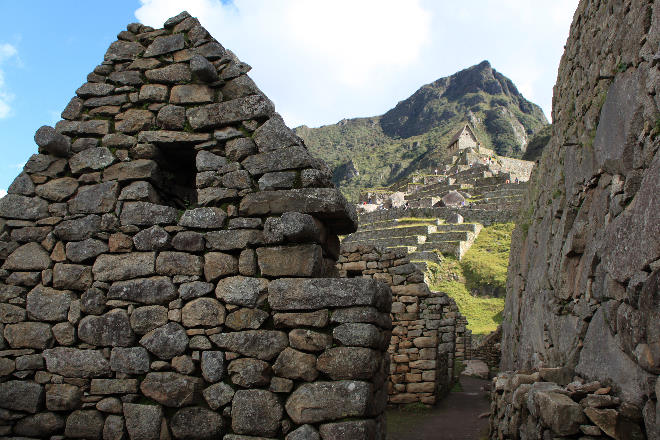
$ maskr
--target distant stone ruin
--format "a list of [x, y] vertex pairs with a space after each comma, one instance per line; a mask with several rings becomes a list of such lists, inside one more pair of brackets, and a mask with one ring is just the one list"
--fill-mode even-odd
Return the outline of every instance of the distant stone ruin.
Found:
[[405, 249], [386, 250], [373, 246], [367, 246], [343, 242], [337, 266], [340, 277], [374, 279], [390, 286], [393, 292], [391, 337], [388, 350], [391, 357], [388, 386], [389, 403], [393, 405], [417, 403], [432, 405], [449, 392], [456, 378], [455, 362], [471, 359], [471, 331], [466, 328], [467, 320], [460, 313], [454, 300], [445, 293], [431, 291], [426, 282], [424, 272], [411, 262]]
[[185, 12], [166, 21], [163, 30], [132, 23], [118, 37], [64, 111], [55, 128], [42, 127], [34, 137], [39, 147], [0, 203], [0, 434], [3, 438], [182, 439], [383, 439], [389, 368], [391, 289], [374, 279], [337, 279], [338, 236], [356, 231], [356, 211], [332, 185], [326, 164], [312, 157], [246, 73], [251, 69], [213, 39], [197, 20]]

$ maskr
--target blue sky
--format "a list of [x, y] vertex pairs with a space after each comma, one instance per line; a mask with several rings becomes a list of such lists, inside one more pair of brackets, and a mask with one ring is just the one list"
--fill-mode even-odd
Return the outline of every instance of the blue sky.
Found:
[[5, 19], [0, 34], [0, 196], [9, 185], [30, 155], [37, 151], [32, 136], [41, 125], [55, 125], [62, 110], [93, 68], [102, 61], [107, 48], [128, 23], [138, 21], [157, 27], [167, 18], [180, 12], [183, 4], [224, 45], [253, 67], [250, 75], [275, 104], [290, 126], [332, 124], [345, 117], [381, 115], [422, 85], [488, 59], [494, 68], [512, 79], [527, 98], [539, 104], [550, 118], [550, 103], [558, 65], [577, 0], [558, 0], [543, 3], [526, 0], [405, 0], [185, 0], [115, 0], [111, 2], [70, 0], [13, 2], [0, 0], [0, 12]]

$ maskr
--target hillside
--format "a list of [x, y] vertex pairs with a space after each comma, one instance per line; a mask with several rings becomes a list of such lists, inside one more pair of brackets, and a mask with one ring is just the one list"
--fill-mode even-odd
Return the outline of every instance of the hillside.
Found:
[[324, 159], [334, 171], [334, 181], [349, 198], [353, 199], [361, 188], [387, 186], [419, 170], [432, 170], [445, 161], [445, 147], [462, 123], [470, 122], [483, 146], [494, 149], [500, 155], [521, 158], [531, 137], [548, 123], [540, 107], [525, 99], [510, 79], [493, 69], [487, 60], [479, 64], [423, 86], [412, 95], [381, 116], [341, 120], [336, 124], [313, 128], [302, 126], [295, 129], [296, 133], [303, 138], [313, 154]]

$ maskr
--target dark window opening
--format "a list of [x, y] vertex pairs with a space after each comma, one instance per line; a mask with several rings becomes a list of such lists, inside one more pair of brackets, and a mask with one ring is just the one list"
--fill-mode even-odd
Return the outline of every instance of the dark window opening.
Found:
[[358, 270], [348, 270], [347, 273], [347, 278], [353, 278], [362, 277], [363, 274], [362, 271]]
[[187, 209], [197, 204], [196, 177], [197, 172], [196, 165], [196, 156], [197, 152], [189, 145], [175, 144], [171, 146], [161, 146], [159, 149], [161, 154], [158, 160], [162, 176], [160, 184], [160, 190], [163, 195], [171, 204], [180, 209]]

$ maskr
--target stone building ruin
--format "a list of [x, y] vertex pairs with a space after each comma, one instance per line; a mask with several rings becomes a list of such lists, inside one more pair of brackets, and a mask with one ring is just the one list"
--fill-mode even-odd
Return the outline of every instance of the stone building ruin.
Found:
[[384, 438], [383, 411], [386, 403], [389, 360], [391, 289], [375, 280], [337, 278], [338, 235], [356, 231], [356, 211], [332, 185], [326, 164], [312, 157], [246, 73], [251, 69], [213, 39], [197, 20], [185, 12], [166, 21], [163, 30], [132, 23], [118, 37], [63, 112], [55, 128], [41, 127], [35, 137], [40, 153], [33, 155], [0, 202], [0, 436], [146, 440], [153, 439], [339, 438]]

